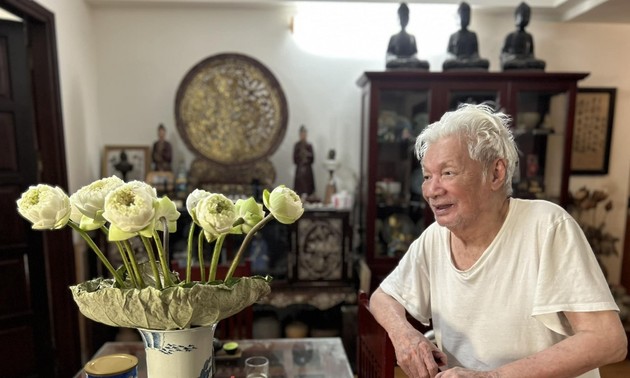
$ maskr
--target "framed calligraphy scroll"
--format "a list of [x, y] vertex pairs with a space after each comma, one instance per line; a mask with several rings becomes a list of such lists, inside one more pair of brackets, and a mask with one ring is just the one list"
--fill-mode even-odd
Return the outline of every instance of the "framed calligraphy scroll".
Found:
[[572, 144], [571, 167], [571, 174], [582, 175], [603, 175], [608, 173], [616, 93], [616, 88], [578, 88], [576, 99], [576, 105]]

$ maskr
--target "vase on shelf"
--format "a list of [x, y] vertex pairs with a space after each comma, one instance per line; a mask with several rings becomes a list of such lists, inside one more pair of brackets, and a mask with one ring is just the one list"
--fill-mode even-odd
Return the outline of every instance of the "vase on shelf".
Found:
[[166, 330], [138, 329], [143, 341], [145, 348], [148, 378], [196, 377], [203, 378], [211, 378], [214, 374], [214, 357], [213, 342], [216, 323], [210, 326], [189, 328], [174, 330]]

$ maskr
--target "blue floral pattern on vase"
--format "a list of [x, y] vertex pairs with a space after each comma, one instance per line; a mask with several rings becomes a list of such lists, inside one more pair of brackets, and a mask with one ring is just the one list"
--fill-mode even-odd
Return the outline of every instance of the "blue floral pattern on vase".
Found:
[[[154, 374], [148, 374], [152, 378], [157, 373], [160, 378], [169, 376], [165, 370], [167, 365], [171, 368], [175, 365], [181, 367], [185, 365], [188, 372], [186, 375], [197, 378], [211, 378], [214, 373], [214, 366], [213, 347], [212, 343], [215, 324], [211, 327], [203, 327], [188, 329], [167, 331], [144, 329], [138, 329], [143, 341], [147, 355], [147, 362], [150, 371], [152, 369]], [[162, 367], [154, 366], [149, 366], [157, 363]], [[189, 360], [189, 354], [193, 360]]]
[[142, 331], [141, 335], [147, 348], [155, 349], [165, 354], [172, 354], [175, 352], [189, 352], [198, 348], [194, 345], [190, 344], [186, 346], [169, 343], [162, 345], [163, 342], [161, 333], [157, 332], [146, 332]]

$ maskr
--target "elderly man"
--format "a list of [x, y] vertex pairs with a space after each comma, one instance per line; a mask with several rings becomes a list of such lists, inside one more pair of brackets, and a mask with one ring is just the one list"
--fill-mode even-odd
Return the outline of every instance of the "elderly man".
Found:
[[[387, 331], [395, 347], [398, 363], [410, 377], [599, 377], [598, 366], [622, 360], [626, 356], [627, 340], [611, 293], [585, 237], [576, 221], [561, 207], [546, 201], [511, 198], [511, 182], [518, 158], [516, 146], [507, 125], [508, 117], [482, 105], [465, 105], [453, 112], [446, 113], [441, 120], [427, 127], [417, 138], [416, 149], [423, 171], [422, 193], [435, 215], [435, 221], [411, 246], [392, 273], [385, 279], [371, 297], [370, 307], [376, 318]], [[432, 321], [436, 337], [437, 347], [411, 326], [404, 311], [424, 323]]]

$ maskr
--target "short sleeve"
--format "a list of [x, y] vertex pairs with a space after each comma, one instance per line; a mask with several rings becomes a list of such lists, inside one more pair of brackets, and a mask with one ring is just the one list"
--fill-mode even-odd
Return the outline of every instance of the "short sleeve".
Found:
[[552, 330], [563, 335], [571, 335], [571, 327], [562, 312], [584, 312], [614, 310], [619, 310], [613, 298], [605, 278], [597, 261], [580, 227], [572, 217], [568, 216], [559, 220], [550, 227], [544, 242], [540, 257], [540, 268], [536, 288], [532, 315]]

